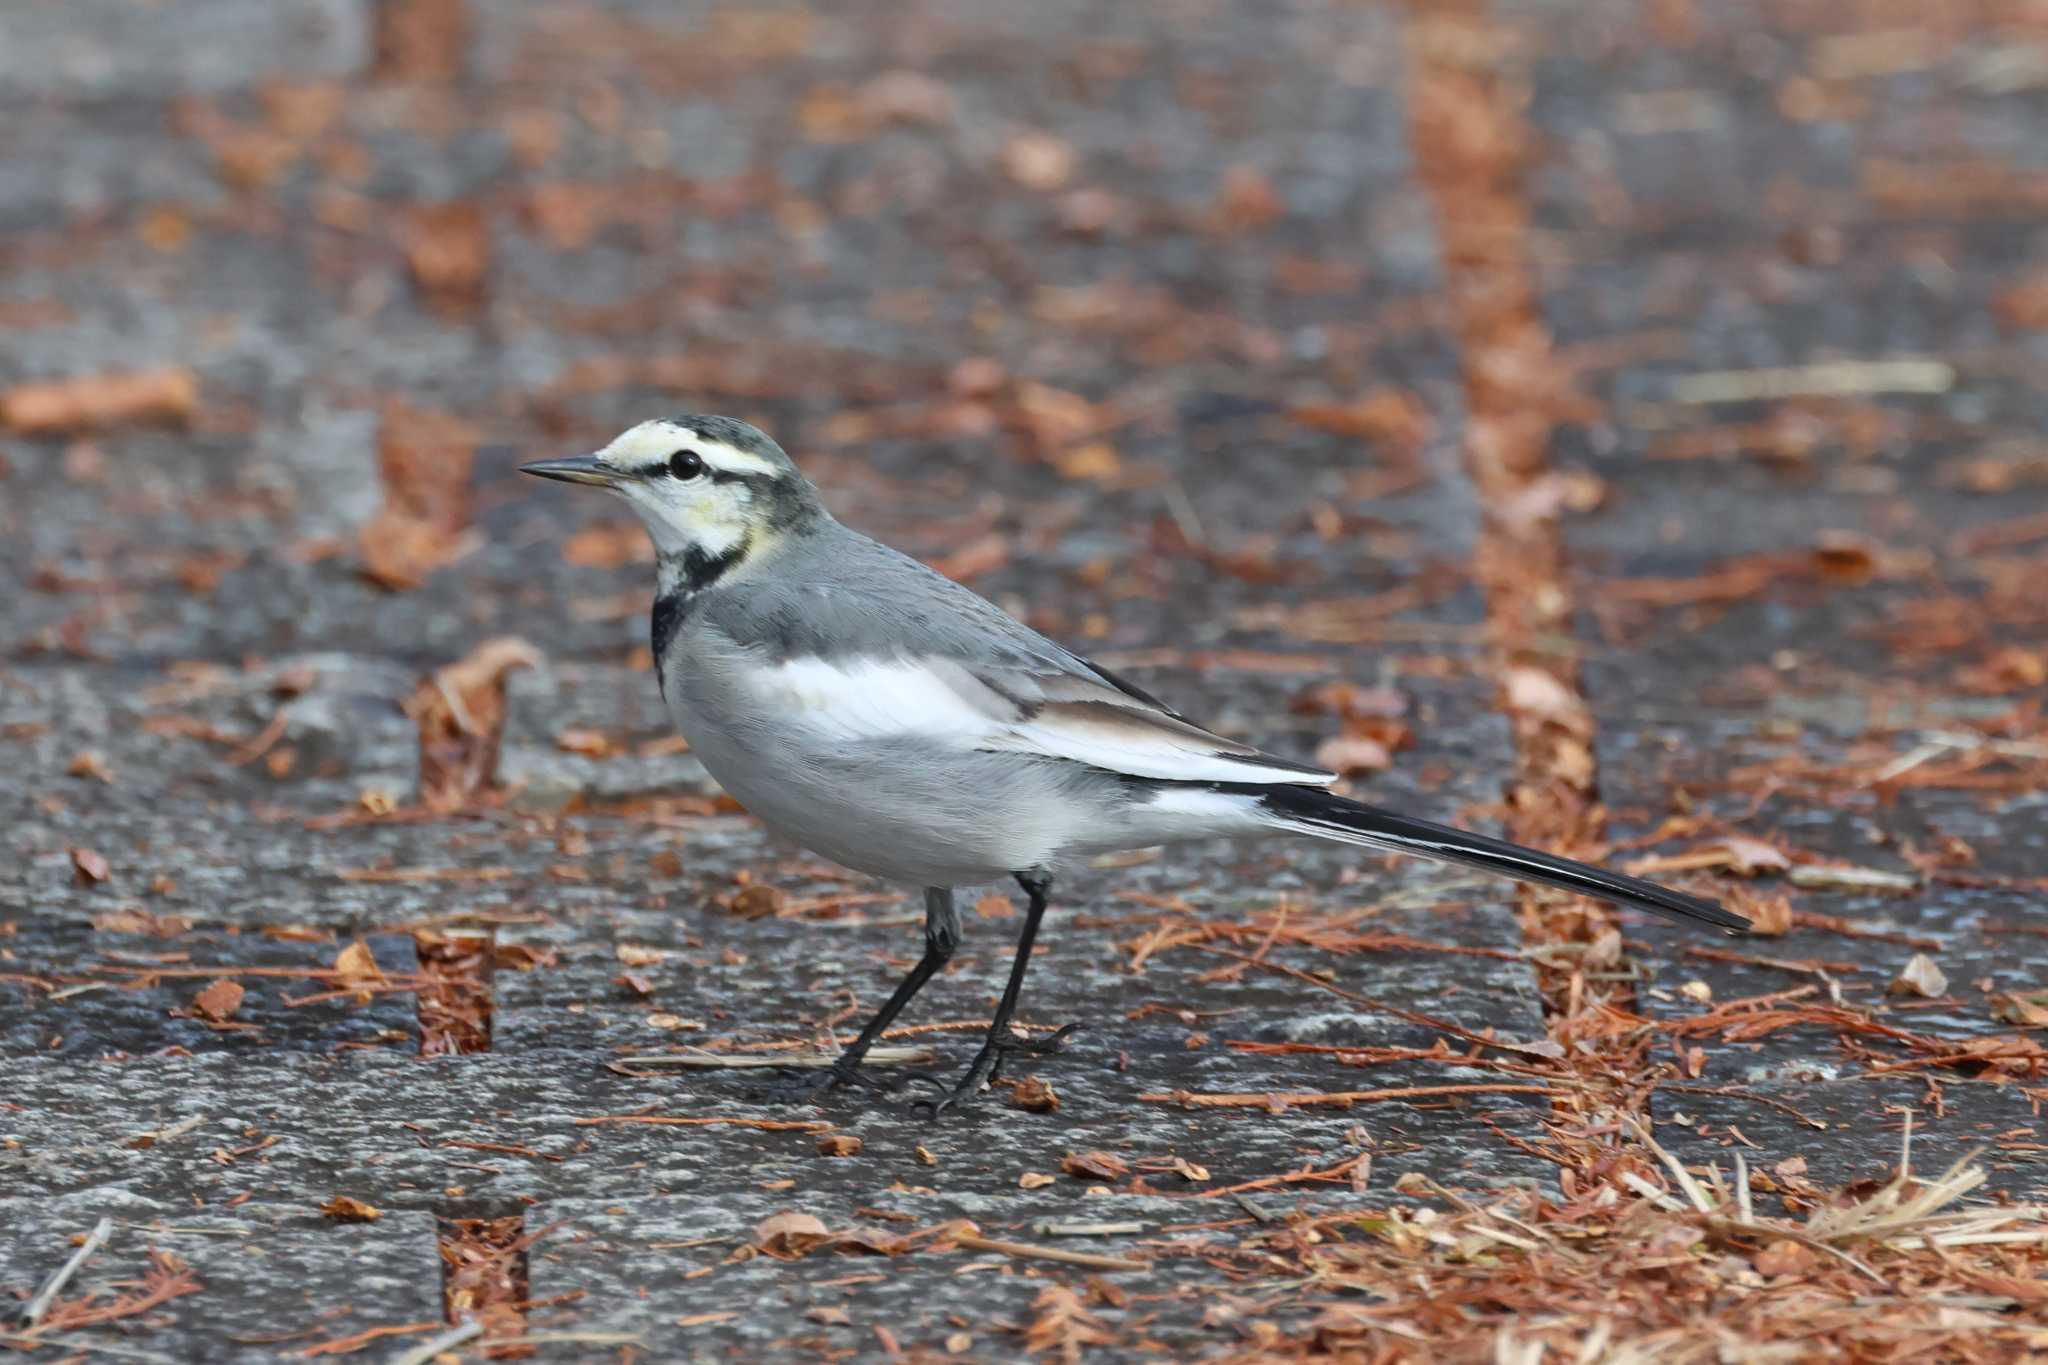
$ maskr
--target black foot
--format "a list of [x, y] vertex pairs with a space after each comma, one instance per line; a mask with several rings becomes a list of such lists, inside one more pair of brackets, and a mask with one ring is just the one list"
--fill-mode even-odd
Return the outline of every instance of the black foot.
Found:
[[[960, 1081], [939, 1099], [921, 1099], [914, 1102], [913, 1108], [927, 1119], [934, 1119], [948, 1110], [965, 1107], [986, 1085], [999, 1077], [1004, 1060], [1013, 1055], [1050, 1055], [1063, 1051], [1065, 1039], [1081, 1026], [1069, 1023], [1043, 1039], [1020, 1039], [1007, 1032], [987, 1040]], [[905, 1078], [945, 1090], [944, 1083], [924, 1072]]]
[[849, 1063], [842, 1059], [827, 1067], [810, 1069], [753, 1087], [749, 1094], [758, 1102], [772, 1105], [810, 1103], [829, 1091], [852, 1086], [878, 1093], [887, 1093], [901, 1083], [881, 1080], [862, 1070], [857, 1062]]

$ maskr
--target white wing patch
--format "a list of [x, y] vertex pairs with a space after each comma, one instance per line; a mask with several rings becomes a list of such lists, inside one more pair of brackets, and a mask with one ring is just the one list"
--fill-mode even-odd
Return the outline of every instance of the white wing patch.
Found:
[[1031, 718], [1009, 727], [980, 747], [1033, 753], [1085, 763], [1112, 772], [1138, 777], [1184, 781], [1328, 784], [1335, 776], [1272, 759], [1155, 712], [1102, 703], [1075, 705], [1052, 704]]
[[976, 706], [960, 685], [972, 682], [963, 671], [944, 664], [918, 664], [905, 661], [865, 659], [837, 663], [805, 657], [762, 669], [755, 676], [754, 686], [764, 701], [788, 715], [789, 720], [835, 740], [859, 740], [902, 736], [963, 741], [963, 748], [999, 731], [1000, 715], [988, 707]]
[[[963, 749], [1033, 754], [1085, 764], [1114, 773], [1173, 781], [1329, 784], [1335, 775], [1274, 758], [1171, 717], [1107, 687], [1074, 675], [1043, 679], [1027, 673], [985, 680], [953, 660], [858, 659], [838, 662], [805, 657], [758, 669], [753, 684], [763, 703], [826, 739], [848, 741], [901, 737], [949, 742]], [[1062, 700], [1041, 700], [1046, 691], [1058, 694]]]

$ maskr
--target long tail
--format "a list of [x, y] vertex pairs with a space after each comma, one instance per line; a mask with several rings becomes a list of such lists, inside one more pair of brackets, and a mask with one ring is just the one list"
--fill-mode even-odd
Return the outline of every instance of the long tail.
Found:
[[1258, 796], [1260, 809], [1279, 827], [1326, 838], [1473, 867], [1522, 881], [1546, 885], [1653, 912], [1675, 919], [1704, 923], [1733, 932], [1747, 931], [1751, 922], [1712, 901], [1687, 895], [1636, 877], [1613, 872], [1504, 841], [1358, 803], [1309, 786], [1230, 784], [1222, 789]]

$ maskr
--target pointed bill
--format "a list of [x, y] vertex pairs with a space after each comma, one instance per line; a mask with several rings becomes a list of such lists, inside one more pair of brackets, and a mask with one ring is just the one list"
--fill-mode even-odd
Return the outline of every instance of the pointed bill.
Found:
[[520, 471], [541, 477], [569, 482], [608, 487], [619, 481], [621, 474], [591, 456], [580, 455], [530, 462], [520, 466]]

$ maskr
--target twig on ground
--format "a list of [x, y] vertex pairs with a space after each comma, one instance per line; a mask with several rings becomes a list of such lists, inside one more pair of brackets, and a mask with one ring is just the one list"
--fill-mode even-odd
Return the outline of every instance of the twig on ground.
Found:
[[[471, 1319], [441, 1334], [407, 1349], [392, 1358], [389, 1365], [425, 1365], [440, 1354], [481, 1335], [483, 1331], [483, 1323], [478, 1319]], [[511, 1338], [515, 1341], [524, 1341], [524, 1338]]]
[[26, 1328], [35, 1329], [52, 1302], [88, 1259], [106, 1244], [114, 1227], [111, 1217], [102, 1217], [75, 1251], [30, 1300], [20, 1313], [20, 1320]]
[[955, 1234], [949, 1238], [954, 1244], [967, 1249], [993, 1252], [1023, 1259], [1038, 1259], [1106, 1270], [1146, 1270], [1152, 1268], [1149, 1262], [1025, 1243], [986, 1238], [976, 1234]]

